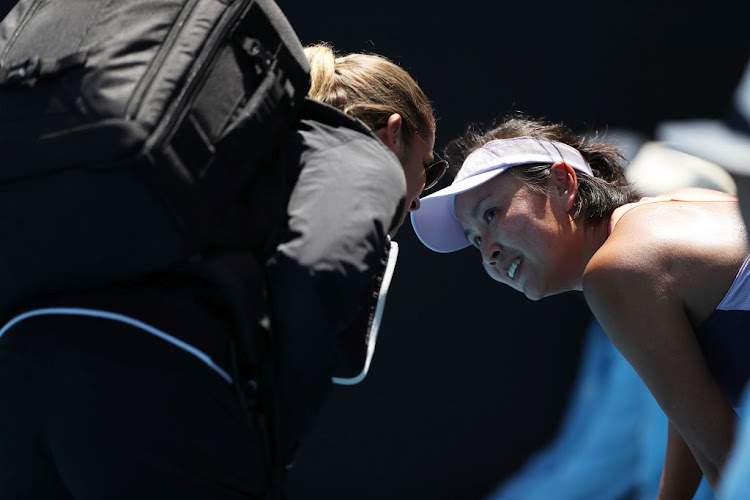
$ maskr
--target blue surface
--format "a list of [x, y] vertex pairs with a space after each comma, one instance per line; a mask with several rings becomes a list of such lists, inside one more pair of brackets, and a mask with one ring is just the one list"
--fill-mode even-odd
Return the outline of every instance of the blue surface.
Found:
[[[666, 445], [667, 419], [643, 383], [632, 368], [613, 346], [598, 324], [594, 322], [587, 332], [578, 375], [558, 434], [552, 443], [532, 457], [518, 472], [499, 485], [487, 500], [547, 500], [551, 498], [562, 499], [623, 500], [654, 500], [657, 495]], [[710, 487], [705, 480], [693, 499], [705, 500], [714, 498]]]

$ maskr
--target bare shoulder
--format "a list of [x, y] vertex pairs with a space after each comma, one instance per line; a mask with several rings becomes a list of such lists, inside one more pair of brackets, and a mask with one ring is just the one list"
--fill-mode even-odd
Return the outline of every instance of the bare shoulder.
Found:
[[675, 248], [685, 244], [675, 241], [674, 237], [664, 236], [661, 222], [653, 220], [648, 211], [639, 209], [620, 221], [613, 232], [590, 260], [585, 269], [582, 282], [584, 295], [591, 310], [613, 340], [620, 336], [633, 338], [633, 331], [640, 331], [652, 321], [657, 323], [664, 312], [680, 310], [679, 280], [674, 273], [676, 260], [681, 258], [676, 255], [683, 251]]
[[584, 271], [583, 282], [583, 291], [587, 301], [596, 315], [596, 308], [607, 308], [620, 307], [623, 297], [629, 297], [628, 303], [633, 304], [637, 298], [643, 296], [644, 289], [652, 290], [663, 287], [662, 282], [668, 279], [667, 269], [664, 264], [663, 246], [658, 244], [658, 239], [648, 232], [641, 234], [631, 234], [628, 230], [615, 237], [610, 237], [590, 260]]
[[608, 241], [616, 241], [621, 244], [623, 239], [636, 239], [633, 243], [643, 248], [647, 245], [667, 245], [671, 250], [668, 254], [678, 256], [683, 252], [692, 257], [705, 253], [717, 254], [726, 252], [746, 254], [746, 230], [735, 198], [726, 194], [704, 189], [690, 188], [667, 193], [663, 198], [674, 197], [666, 202], [648, 203], [638, 205], [622, 214]]
[[583, 281], [584, 291], [610, 285], [614, 283], [628, 284], [631, 280], [646, 275], [663, 271], [663, 265], [665, 249], [662, 243], [664, 237], [640, 214], [633, 214], [634, 216], [623, 220], [605, 242], [591, 258], [584, 271]]
[[[606, 241], [589, 262], [584, 274], [584, 285], [595, 286], [602, 281], [606, 283], [613, 279], [626, 279], [630, 276], [644, 277], [653, 274], [671, 277], [678, 280], [691, 276], [690, 281], [695, 282], [695, 272], [702, 270], [713, 273], [725, 270], [734, 275], [748, 253], [746, 231], [736, 203], [719, 203], [699, 200], [691, 201], [677, 200], [665, 203], [651, 203], [637, 206], [622, 215]], [[728, 202], [734, 199], [725, 195]]]
[[710, 315], [727, 291], [748, 254], [745, 228], [736, 203], [721, 203], [696, 201], [685, 202], [653, 203], [639, 206], [622, 216], [607, 240], [590, 261], [584, 273], [583, 285], [584, 293], [592, 308], [620, 290], [639, 295], [628, 302], [633, 303], [660, 293], [664, 296], [668, 292], [679, 300], [693, 326], [698, 325]]

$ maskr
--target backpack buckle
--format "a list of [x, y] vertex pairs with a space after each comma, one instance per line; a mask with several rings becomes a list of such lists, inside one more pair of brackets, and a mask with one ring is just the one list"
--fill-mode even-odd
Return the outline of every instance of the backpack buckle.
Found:
[[6, 69], [0, 70], [0, 85], [9, 84], [21, 84], [37, 77], [39, 73], [40, 65], [40, 59], [37, 55], [20, 62], [13, 64]]

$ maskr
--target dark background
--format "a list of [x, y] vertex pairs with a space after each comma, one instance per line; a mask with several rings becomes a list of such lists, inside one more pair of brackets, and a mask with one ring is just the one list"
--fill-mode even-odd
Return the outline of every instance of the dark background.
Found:
[[[554, 435], [570, 385], [575, 376], [583, 332], [591, 316], [580, 294], [574, 293], [534, 302], [491, 281], [480, 269], [478, 256], [469, 250], [448, 255], [436, 255], [420, 245], [407, 222], [396, 237], [402, 249], [370, 373], [364, 382], [355, 387], [335, 387], [314, 429], [303, 443], [295, 466], [289, 473], [289, 499], [480, 499]], [[358, 0], [278, 0], [304, 44], [329, 41], [342, 53], [364, 51], [384, 54], [410, 71], [434, 103], [438, 119], [437, 150], [464, 130], [469, 122], [487, 123], [513, 110], [568, 123], [575, 131], [629, 131], [648, 139], [657, 123], [667, 119], [723, 116], [750, 52], [746, 8], [739, 1], [685, 2], [650, 1], [624, 2], [540, 2], [389, 0], [369, 3]], [[0, 18], [14, 2], [0, 0]]]
[[[296, 465], [290, 472], [290, 499], [471, 499], [481, 498], [554, 435], [570, 385], [575, 376], [583, 334], [590, 312], [578, 292], [534, 302], [491, 281], [481, 270], [478, 256], [469, 250], [448, 255], [436, 255], [420, 245], [407, 222], [396, 237], [402, 249], [370, 373], [359, 386], [335, 388], [314, 430], [302, 445]], [[513, 110], [566, 123], [578, 132], [630, 131], [649, 139], [657, 123], [664, 120], [723, 116], [750, 53], [747, 7], [740, 2], [722, 0], [697, 4], [659, 0], [644, 2], [514, 2], [467, 0], [456, 2], [416, 0], [365, 2], [354, 0], [278, 1], [304, 44], [327, 40], [341, 53], [366, 51], [384, 54], [411, 72], [434, 103], [438, 120], [437, 150], [464, 131], [469, 122], [487, 123]]]

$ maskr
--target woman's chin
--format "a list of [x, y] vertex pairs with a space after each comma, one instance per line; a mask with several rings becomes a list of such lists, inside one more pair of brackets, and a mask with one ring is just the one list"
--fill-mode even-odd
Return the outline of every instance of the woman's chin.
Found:
[[526, 297], [530, 300], [535, 301], [537, 301], [543, 298], [544, 298], [544, 296], [540, 294], [536, 294], [525, 292], [523, 292]]
[[547, 295], [543, 291], [538, 289], [534, 287], [526, 286], [528, 284], [524, 283], [522, 286], [519, 282], [518, 290], [522, 292], [528, 299], [533, 301], [537, 301], [545, 297]]

